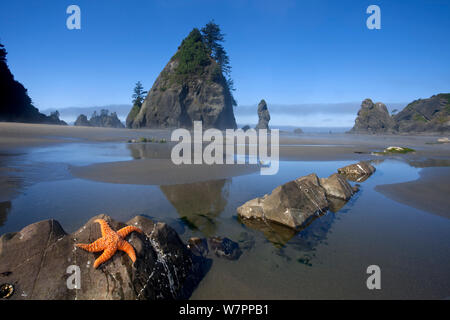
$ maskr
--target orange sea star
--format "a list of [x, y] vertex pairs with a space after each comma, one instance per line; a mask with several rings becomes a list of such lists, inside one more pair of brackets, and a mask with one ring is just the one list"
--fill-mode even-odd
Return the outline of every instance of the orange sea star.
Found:
[[103, 251], [99, 258], [96, 259], [93, 266], [96, 268], [101, 264], [105, 262], [111, 258], [117, 250], [125, 251], [134, 263], [136, 260], [136, 255], [134, 249], [125, 239], [128, 234], [134, 231], [141, 233], [143, 233], [141, 229], [133, 226], [127, 226], [117, 231], [112, 230], [106, 221], [102, 219], [97, 219], [93, 222], [96, 222], [100, 224], [101, 228], [102, 237], [90, 244], [76, 244], [76, 246], [90, 252], [98, 252]]

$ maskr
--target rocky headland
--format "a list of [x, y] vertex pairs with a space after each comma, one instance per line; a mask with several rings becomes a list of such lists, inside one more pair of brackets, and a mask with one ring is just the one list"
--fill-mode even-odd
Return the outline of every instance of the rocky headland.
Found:
[[380, 102], [374, 103], [369, 99], [365, 99], [362, 103], [356, 119], [354, 127], [348, 133], [381, 134], [403, 134], [426, 133], [446, 133], [450, 132], [450, 94], [438, 94], [426, 99], [419, 99], [412, 102], [406, 106], [403, 110], [396, 114], [390, 115], [385, 105]]
[[15, 79], [8, 66], [6, 57], [7, 53], [3, 45], [0, 43], [0, 121], [13, 122], [36, 123], [51, 124], [66, 125], [65, 122], [59, 119], [59, 114], [55, 112], [48, 116], [39, 112], [39, 110], [33, 105], [32, 101], [27, 92], [27, 90], [20, 82]]

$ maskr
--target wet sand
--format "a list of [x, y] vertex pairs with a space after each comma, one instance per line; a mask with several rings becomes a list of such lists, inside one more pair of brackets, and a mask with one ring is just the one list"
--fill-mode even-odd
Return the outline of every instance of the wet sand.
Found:
[[431, 168], [423, 168], [420, 172], [420, 178], [414, 181], [395, 184], [380, 185], [375, 187], [375, 190], [395, 201], [400, 202], [413, 207], [445, 217], [450, 219], [450, 167], [433, 167]]
[[259, 170], [259, 166], [253, 165], [174, 165], [169, 159], [145, 159], [139, 160], [96, 164], [80, 167], [71, 167], [70, 170], [73, 175], [77, 177], [100, 182], [145, 185], [161, 185], [182, 184], [203, 181], [223, 179], [255, 172]]
[[[89, 143], [120, 142], [125, 143], [130, 139], [145, 137], [165, 138], [169, 142], [165, 144], [148, 144], [143, 151], [147, 156], [139, 149], [133, 156], [136, 160], [90, 164], [86, 166], [72, 166], [70, 170], [71, 174], [80, 178], [96, 181], [129, 184], [175, 184], [226, 178], [250, 173], [259, 170], [258, 166], [244, 165], [189, 165], [176, 166], [169, 160], [170, 150], [175, 143], [170, 141], [171, 130], [153, 129], [119, 129], [12, 123], [0, 123], [0, 190], [4, 201], [12, 197], [20, 182], [11, 178], [6, 164], [10, 162], [10, 155], [29, 152], [29, 148], [55, 144], [72, 143]], [[448, 161], [450, 157], [450, 144], [429, 144], [436, 141], [436, 136], [421, 135], [415, 136], [332, 134], [300, 134], [280, 133], [280, 160], [304, 161], [361, 160], [382, 160], [388, 158], [372, 155], [371, 151], [379, 151], [391, 145], [406, 146], [416, 149], [415, 153], [391, 156], [390, 157], [413, 163], [432, 161]], [[398, 185], [380, 187], [380, 192], [406, 203], [424, 208], [432, 208], [434, 212], [448, 215], [445, 209], [449, 181], [436, 173], [411, 185]], [[424, 176], [430, 171], [425, 169]], [[435, 184], [443, 186], [436, 188]]]

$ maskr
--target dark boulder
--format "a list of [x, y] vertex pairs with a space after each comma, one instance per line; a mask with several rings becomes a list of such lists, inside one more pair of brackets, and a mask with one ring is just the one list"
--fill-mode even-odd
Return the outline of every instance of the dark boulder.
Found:
[[[144, 217], [138, 216], [128, 221], [127, 225], [133, 225], [143, 230], [144, 234], [133, 232], [128, 237], [128, 242], [135, 248], [137, 259], [134, 264], [125, 252], [118, 251], [108, 261], [100, 265], [98, 269], [93, 269], [93, 262], [101, 253], [91, 253], [75, 247], [75, 243], [91, 243], [101, 237], [100, 226], [93, 221], [98, 218], [105, 219], [114, 230], [122, 228], [125, 224], [117, 222], [105, 215], [100, 215], [93, 218], [77, 231], [67, 235], [56, 220], [47, 220], [35, 223], [26, 227], [19, 232], [4, 234], [0, 239], [0, 282], [14, 284], [15, 293], [9, 299], [61, 299], [65, 300], [106, 299], [187, 299], [209, 268], [210, 260], [194, 255], [182, 242], [175, 231], [164, 223], [155, 222]], [[68, 288], [73, 270], [79, 266], [80, 286], [77, 290]]]
[[217, 257], [224, 258], [230, 260], [236, 260], [241, 256], [242, 252], [239, 246], [239, 244], [225, 237], [210, 237], [206, 239], [204, 238], [192, 237], [194, 238], [189, 239], [188, 244], [189, 249], [195, 254], [199, 256], [207, 257], [209, 253], [214, 253]]

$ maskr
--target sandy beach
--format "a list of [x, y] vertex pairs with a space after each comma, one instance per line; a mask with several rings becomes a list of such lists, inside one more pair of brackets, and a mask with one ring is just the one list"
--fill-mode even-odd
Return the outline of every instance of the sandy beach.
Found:
[[[21, 178], [17, 178], [10, 174], [19, 169], [10, 166], [15, 154], [26, 154], [30, 149], [53, 145], [77, 143], [121, 143], [126, 144], [129, 139], [138, 139], [142, 137], [154, 137], [158, 139], [166, 139], [169, 143], [150, 145], [143, 150], [131, 150], [135, 159], [127, 161], [120, 161], [90, 164], [86, 166], [69, 166], [70, 173], [77, 177], [100, 182], [130, 184], [147, 184], [152, 185], [186, 183], [226, 178], [258, 171], [257, 165], [186, 165], [176, 166], [170, 160], [170, 150], [175, 143], [170, 143], [170, 130], [142, 129], [138, 130], [13, 123], [0, 123], [0, 159], [1, 167], [0, 174], [2, 201], [8, 200], [16, 194], [21, 182]], [[427, 135], [407, 136], [391, 135], [315, 134], [304, 134], [298, 135], [281, 132], [280, 137], [280, 160], [285, 161], [382, 160], [392, 158], [411, 163], [415, 166], [446, 165], [450, 158], [450, 144], [433, 144], [438, 137]], [[378, 186], [376, 190], [393, 199], [421, 209], [427, 209], [442, 216], [449, 217], [448, 183], [450, 172], [447, 168], [427, 168], [422, 170], [418, 180], [399, 184]], [[417, 152], [402, 155], [382, 156], [373, 156], [371, 151], [378, 151], [392, 145], [413, 147]]]
[[393, 200], [418, 208], [425, 211], [431, 212], [450, 219], [450, 199], [448, 195], [450, 195], [450, 167], [433, 167], [431, 168], [423, 168], [420, 172], [420, 178], [413, 181], [396, 184], [378, 185], [375, 189]]

